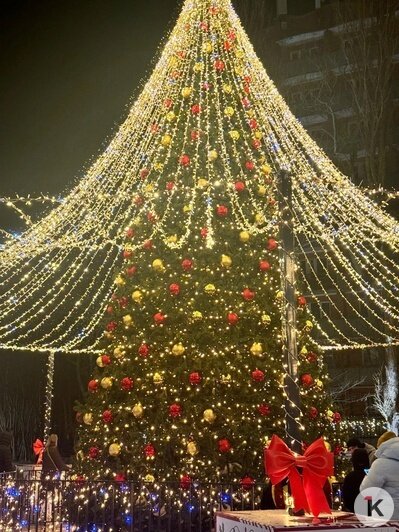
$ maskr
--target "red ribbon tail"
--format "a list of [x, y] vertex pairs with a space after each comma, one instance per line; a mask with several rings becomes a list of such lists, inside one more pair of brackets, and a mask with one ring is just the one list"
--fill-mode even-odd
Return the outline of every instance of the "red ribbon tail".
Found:
[[319, 514], [324, 513], [331, 514], [331, 509], [329, 505], [322, 485], [320, 479], [311, 474], [311, 472], [305, 471], [303, 481], [304, 489], [307, 496], [307, 500], [309, 504], [310, 511], [316, 518]]
[[307, 498], [305, 492], [301, 477], [299, 473], [294, 466], [290, 471], [289, 476], [289, 480], [290, 484], [291, 492], [294, 502], [294, 510], [298, 511], [302, 509], [309, 512], [309, 507]]

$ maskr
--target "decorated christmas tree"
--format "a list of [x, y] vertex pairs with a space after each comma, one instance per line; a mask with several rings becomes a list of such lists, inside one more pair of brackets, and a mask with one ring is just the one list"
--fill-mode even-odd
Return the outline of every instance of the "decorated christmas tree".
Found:
[[[275, 139], [274, 120], [285, 121], [280, 112], [282, 101], [256, 56], [229, 0], [187, 0], [151, 77], [117, 137], [115, 165], [124, 173], [136, 214], [125, 218], [122, 265], [115, 274], [115, 288], [106, 310], [105, 331], [96, 370], [88, 385], [88, 399], [79, 409], [82, 473], [97, 477], [111, 476], [165, 480], [261, 479], [263, 475], [262, 455], [266, 440], [274, 433], [285, 436], [286, 400], [286, 361], [283, 355], [282, 314], [286, 304], [281, 275], [283, 251], [281, 243], [282, 199], [279, 186], [286, 163], [279, 145], [288, 139]], [[298, 381], [301, 399], [298, 421], [303, 431], [303, 440], [309, 442], [339, 420], [339, 414], [331, 412], [324, 388], [326, 378], [322, 358], [309, 336], [313, 325], [307, 314], [305, 297], [296, 294], [298, 320], [296, 329], [299, 355]], [[134, 140], [124, 147], [121, 138]], [[127, 167], [125, 159], [131, 157], [132, 164]]]

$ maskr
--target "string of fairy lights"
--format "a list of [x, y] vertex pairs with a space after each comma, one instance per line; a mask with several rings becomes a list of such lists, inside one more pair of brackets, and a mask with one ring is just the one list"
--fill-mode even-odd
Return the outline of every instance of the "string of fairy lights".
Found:
[[[123, 254], [139, 252], [147, 242], [158, 239], [170, 250], [182, 250], [203, 223], [207, 248], [214, 247], [217, 224], [219, 191], [224, 189], [231, 214], [231, 228], [245, 242], [258, 235], [269, 237], [278, 234], [284, 208], [288, 208], [294, 232], [298, 276], [308, 295], [309, 305], [320, 348], [326, 350], [399, 345], [399, 265], [396, 257], [399, 247], [399, 224], [385, 210], [388, 201], [398, 198], [399, 192], [378, 189], [366, 191], [357, 188], [333, 164], [294, 117], [261, 64], [229, 0], [203, 0], [200, 7], [190, 0], [186, 0], [181, 14], [147, 83], [110, 143], [71, 192], [63, 198], [47, 195], [24, 198], [18, 196], [0, 198], [0, 203], [14, 211], [26, 225], [26, 230], [19, 234], [2, 231], [4, 239], [0, 254], [0, 347], [4, 349], [50, 352], [49, 371], [53, 371], [55, 352], [77, 353], [98, 352], [103, 330], [102, 320], [115, 285], [123, 281], [120, 275]], [[35, 222], [24, 209], [35, 204], [53, 206], [51, 212]], [[292, 181], [292, 198], [281, 198], [278, 183], [283, 169]], [[212, 32], [200, 16], [209, 10], [215, 10]], [[144, 236], [134, 239], [129, 236], [138, 226], [147, 228]], [[226, 35], [225, 42], [219, 42], [216, 35]], [[248, 193], [244, 202], [241, 192], [245, 189]], [[165, 183], [166, 167], [171, 178]], [[217, 10], [226, 14], [218, 18]], [[51, 381], [47, 386], [51, 397]], [[202, 88], [194, 93], [193, 86]]]

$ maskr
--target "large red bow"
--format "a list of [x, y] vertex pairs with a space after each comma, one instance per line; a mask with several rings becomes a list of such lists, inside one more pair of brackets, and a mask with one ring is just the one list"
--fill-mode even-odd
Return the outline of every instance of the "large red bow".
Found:
[[[281, 438], [273, 434], [271, 442], [264, 454], [266, 471], [273, 485], [277, 484], [288, 477], [294, 502], [295, 511], [302, 509], [311, 513], [316, 517], [321, 513], [331, 513], [323, 488], [327, 478], [333, 474], [333, 454], [327, 451], [323, 439], [319, 438], [307, 448], [303, 456], [297, 456], [291, 451]], [[302, 468], [302, 476], [298, 471], [297, 467]]]
[[34, 453], [37, 457], [37, 462], [39, 465], [42, 461], [42, 456], [45, 448], [43, 443], [40, 439], [36, 439], [34, 443], [33, 444], [33, 449]]

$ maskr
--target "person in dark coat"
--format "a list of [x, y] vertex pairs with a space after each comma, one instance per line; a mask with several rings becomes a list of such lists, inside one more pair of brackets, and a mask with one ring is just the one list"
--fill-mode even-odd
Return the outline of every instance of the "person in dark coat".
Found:
[[344, 506], [347, 511], [354, 512], [354, 506], [355, 500], [360, 491], [360, 486], [366, 474], [365, 469], [370, 469], [369, 456], [367, 449], [363, 448], [357, 448], [353, 450], [351, 459], [353, 467], [353, 470], [345, 477], [342, 488], [342, 494]]
[[45, 449], [43, 453], [42, 466], [42, 477], [52, 477], [58, 472], [69, 469], [68, 468], [61, 456], [58, 449], [58, 436], [55, 434], [51, 434], [47, 440]]
[[12, 456], [11, 447], [12, 437], [11, 433], [5, 432], [0, 432], [0, 473], [4, 473], [14, 471], [14, 468], [12, 462]]

